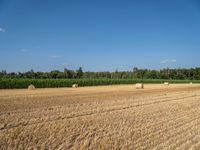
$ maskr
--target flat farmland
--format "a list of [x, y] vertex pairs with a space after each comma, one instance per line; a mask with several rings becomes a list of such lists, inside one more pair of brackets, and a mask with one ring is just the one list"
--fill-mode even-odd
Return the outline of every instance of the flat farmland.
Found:
[[200, 150], [200, 84], [173, 84], [166, 86], [159, 84], [147, 84], [144, 89], [135, 89], [135, 85], [125, 85], [105, 86], [91, 87], [69, 88], [56, 88], [29, 90], [25, 89], [9, 90], [0, 90], [0, 150], [27, 149], [137, 149], [151, 149], [155, 150], [166, 149], [176, 149], [180, 150], [187, 149]]

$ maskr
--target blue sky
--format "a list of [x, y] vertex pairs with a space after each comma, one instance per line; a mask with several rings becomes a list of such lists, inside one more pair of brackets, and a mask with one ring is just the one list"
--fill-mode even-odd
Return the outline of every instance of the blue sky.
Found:
[[6, 69], [8, 71], [26, 71], [32, 69], [38, 71], [63, 70], [63, 68], [76, 69], [81, 65], [85, 71], [112, 71], [116, 69], [121, 70], [130, 70], [135, 66], [141, 68], [157, 69], [166, 67], [175, 68], [182, 67], [187, 68], [200, 66], [200, 2], [197, 0], [118, 0], [53, 0], [46, 1], [36, 0], [0, 0], [0, 70]]

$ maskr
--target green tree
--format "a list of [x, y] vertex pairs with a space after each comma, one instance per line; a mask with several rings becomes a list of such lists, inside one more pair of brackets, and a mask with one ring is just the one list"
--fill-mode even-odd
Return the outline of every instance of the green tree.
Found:
[[82, 78], [83, 76], [83, 72], [82, 67], [78, 67], [80, 68], [77, 70], [77, 78]]

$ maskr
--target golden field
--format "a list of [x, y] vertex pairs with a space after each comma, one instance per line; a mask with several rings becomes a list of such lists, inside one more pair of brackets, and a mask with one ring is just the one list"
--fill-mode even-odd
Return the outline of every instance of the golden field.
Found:
[[42, 89], [30, 90], [25, 89], [15, 90], [0, 90], [0, 150], [27, 149], [118, 149], [151, 149], [155, 150], [168, 149], [175, 149], [182, 150], [187, 149], [196, 150], [200, 149], [200, 84], [175, 84], [167, 86], [159, 84], [148, 84], [142, 89], [135, 89], [134, 85], [105, 86], [93, 87], [69, 88]]

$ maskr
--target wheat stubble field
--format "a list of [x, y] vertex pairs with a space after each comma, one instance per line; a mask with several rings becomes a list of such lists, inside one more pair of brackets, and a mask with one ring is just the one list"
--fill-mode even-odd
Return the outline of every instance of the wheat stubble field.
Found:
[[70, 88], [45, 89], [27, 90], [0, 90], [0, 150], [19, 149], [140, 149], [153, 149], [157, 150], [164, 149], [196, 149], [200, 149], [200, 85], [179, 84], [167, 86], [156, 84], [145, 85], [145, 89], [141, 90], [136, 90], [134, 85], [107, 86], [91, 87], [86, 87], [74, 89]]

